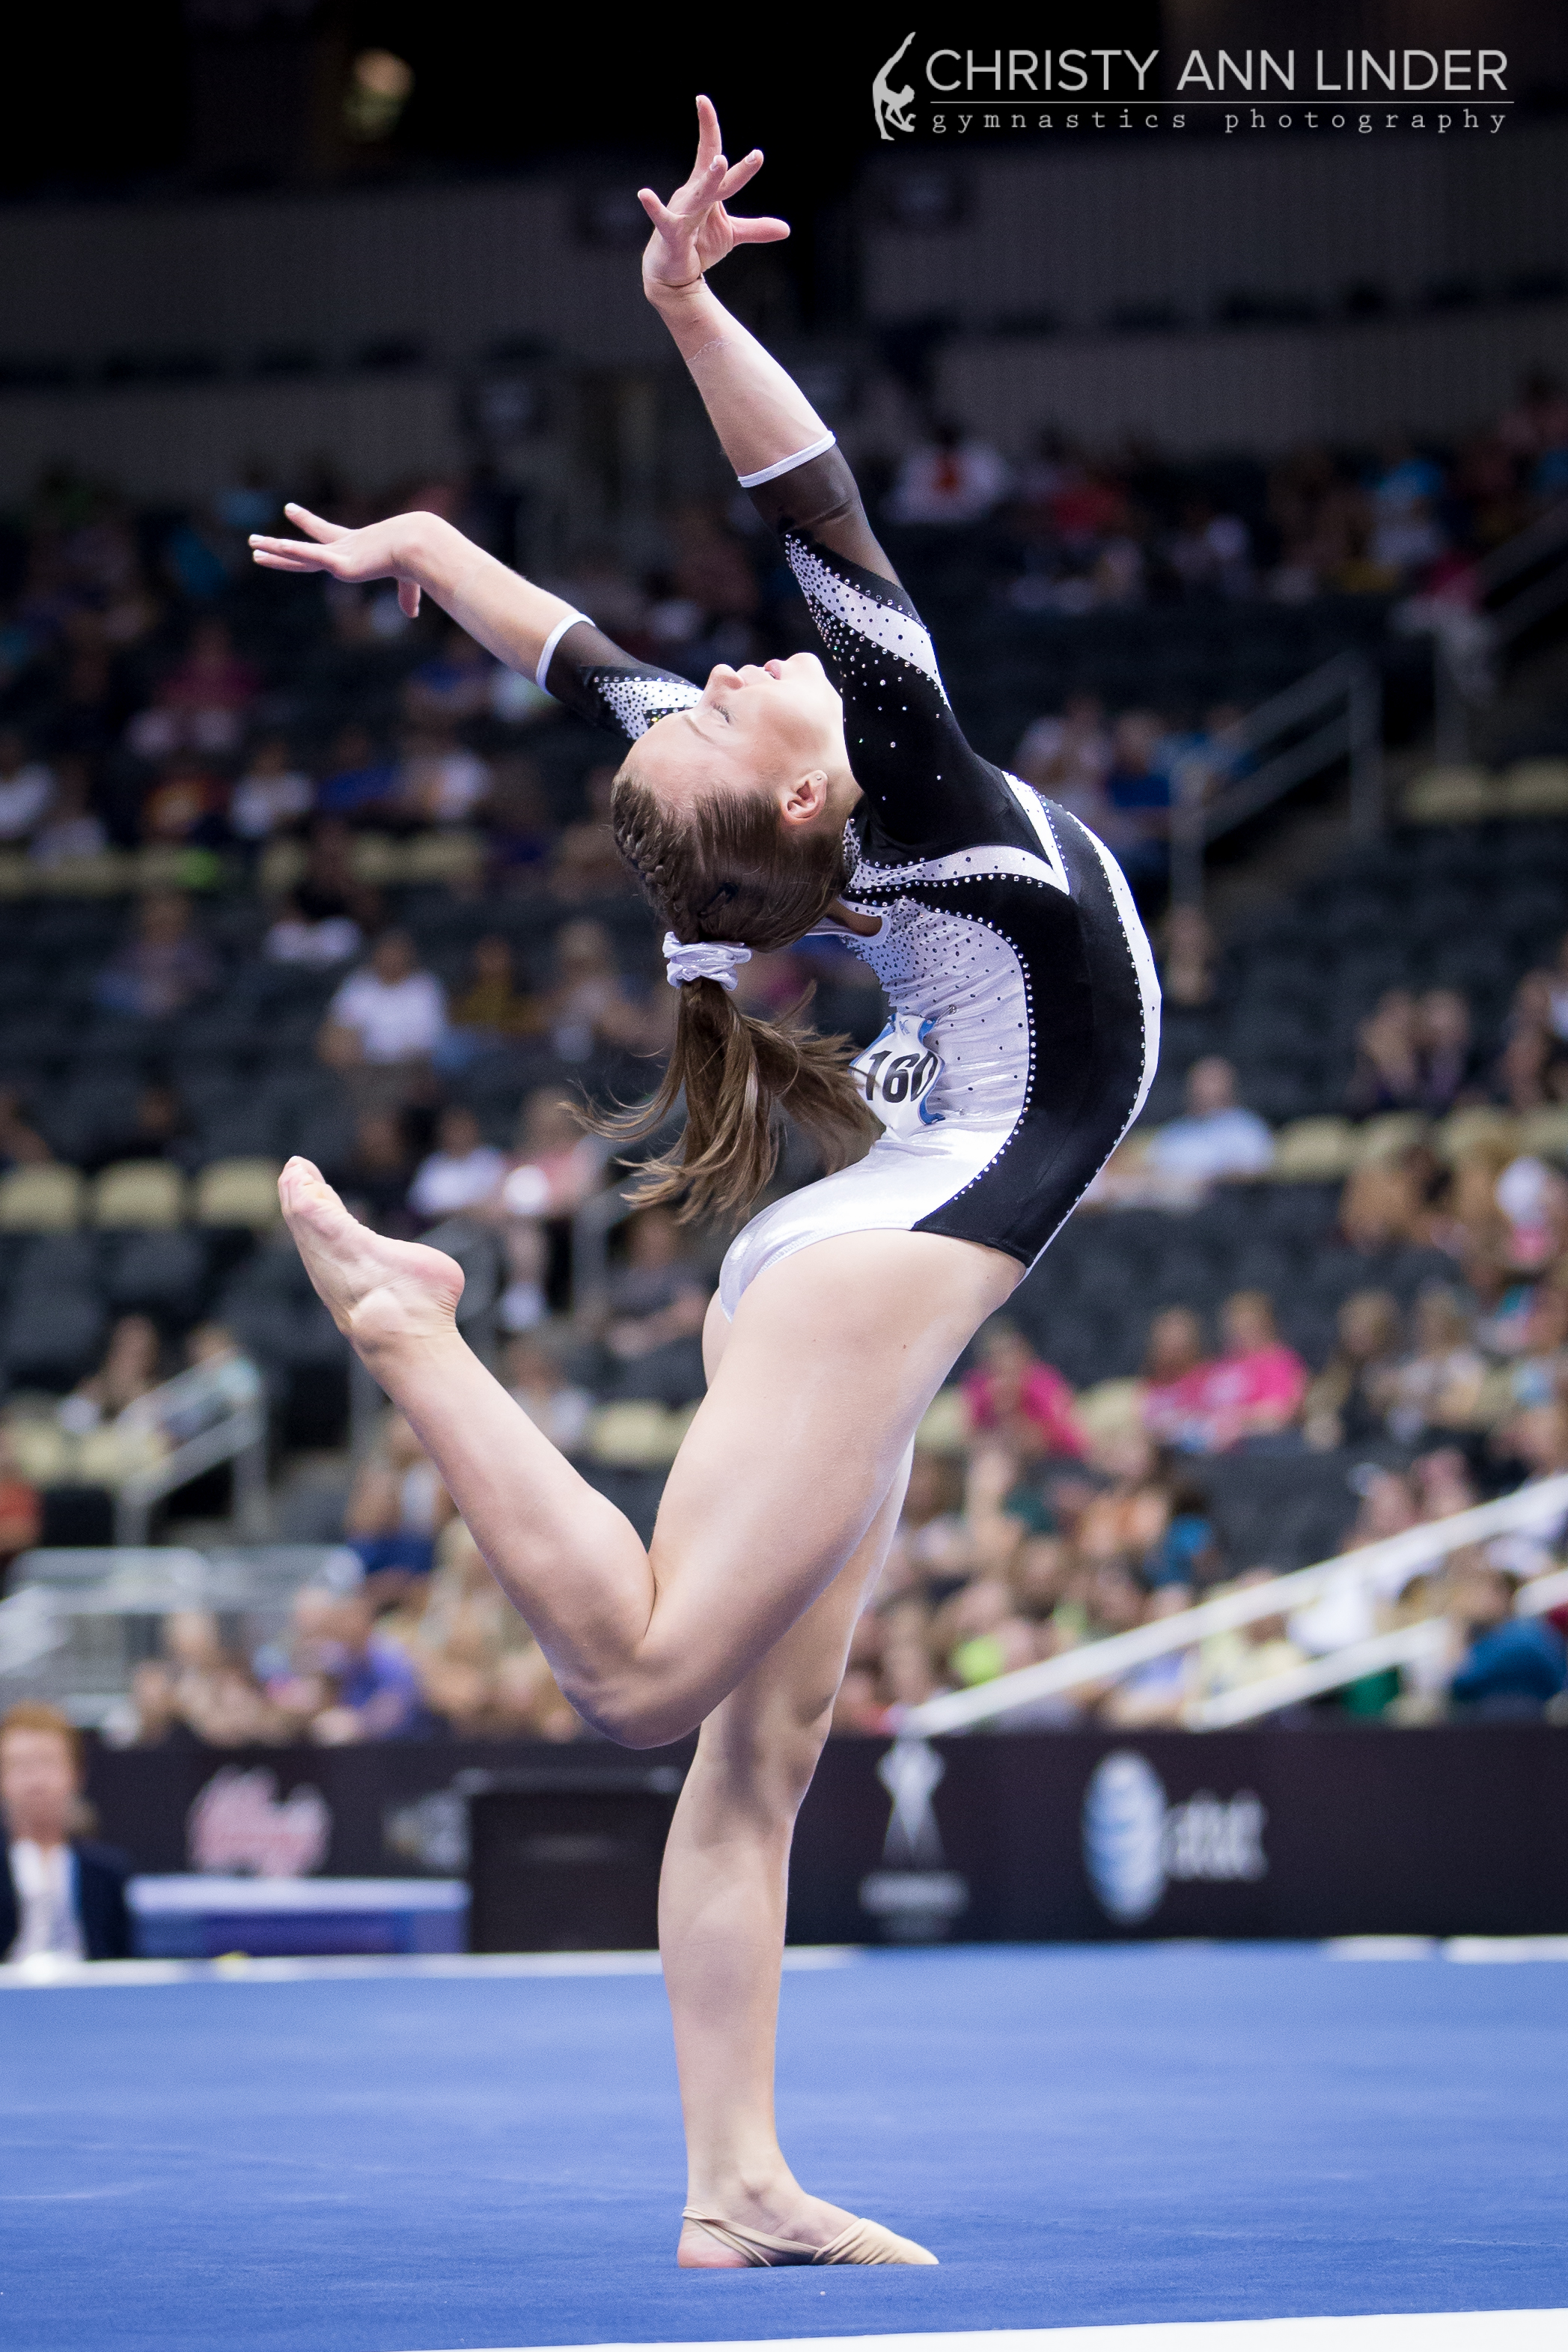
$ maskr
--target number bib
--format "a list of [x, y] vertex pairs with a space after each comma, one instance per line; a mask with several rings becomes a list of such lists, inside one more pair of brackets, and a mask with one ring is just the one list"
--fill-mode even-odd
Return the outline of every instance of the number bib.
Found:
[[927, 1039], [934, 1022], [904, 1015], [895, 1017], [849, 1066], [869, 1106], [888, 1130], [904, 1135], [916, 1132], [923, 1126], [940, 1122], [943, 1115], [928, 1109], [928, 1097], [945, 1065]]

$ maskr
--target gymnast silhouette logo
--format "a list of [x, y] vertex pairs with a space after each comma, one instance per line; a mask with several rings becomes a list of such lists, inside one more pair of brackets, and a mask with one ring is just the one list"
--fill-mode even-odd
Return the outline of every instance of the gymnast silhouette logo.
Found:
[[874, 77], [872, 90], [874, 114], [880, 136], [885, 142], [893, 144], [894, 131], [888, 128], [890, 122], [898, 131], [907, 134], [915, 132], [915, 123], [908, 110], [915, 95], [912, 85], [896, 89], [892, 87], [890, 77], [916, 37], [913, 30], [900, 47], [884, 63]]

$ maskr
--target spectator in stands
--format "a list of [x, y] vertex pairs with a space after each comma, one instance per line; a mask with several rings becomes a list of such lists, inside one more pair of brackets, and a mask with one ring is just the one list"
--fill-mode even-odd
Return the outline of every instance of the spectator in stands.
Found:
[[327, 770], [317, 793], [317, 808], [324, 814], [351, 821], [382, 818], [396, 801], [400, 779], [397, 764], [379, 749], [367, 728], [355, 723], [340, 730], [335, 740]]
[[542, 1654], [517, 1613], [501, 1593], [466, 1528], [455, 1520], [440, 1541], [439, 1561], [402, 1641], [430, 1706], [461, 1737], [530, 1737], [569, 1740], [581, 1731], [580, 1722], [560, 1695]]
[[1109, 843], [1129, 879], [1137, 885], [1162, 881], [1167, 870], [1172, 786], [1170, 772], [1162, 756], [1163, 722], [1150, 711], [1124, 713], [1113, 730], [1113, 759], [1104, 781], [1104, 793], [1116, 820]]
[[[486, 841], [491, 876], [504, 887], [528, 889], [541, 878], [554, 848], [554, 835], [537, 767], [529, 761], [513, 754], [494, 761], [487, 814]], [[624, 887], [619, 878], [615, 889]]]
[[437, 1130], [437, 1150], [422, 1162], [408, 1194], [409, 1204], [421, 1218], [432, 1223], [486, 1205], [498, 1194], [507, 1164], [503, 1152], [485, 1142], [480, 1124], [472, 1110], [456, 1104], [442, 1111]]
[[375, 894], [358, 883], [353, 867], [353, 836], [343, 819], [322, 818], [311, 827], [305, 867], [267, 934], [264, 950], [269, 960], [324, 967], [347, 960], [361, 949], [364, 929], [374, 927], [379, 911]]
[[1444, 551], [1447, 541], [1436, 510], [1446, 488], [1445, 470], [1428, 455], [1417, 450], [1407, 433], [1391, 437], [1371, 487], [1373, 522], [1370, 553], [1374, 563], [1398, 580], [1425, 573]]
[[664, 1396], [674, 1402], [702, 1394], [701, 1334], [713, 1286], [696, 1264], [684, 1233], [669, 1209], [654, 1205], [637, 1212], [625, 1224], [625, 1261], [610, 1277], [602, 1313], [604, 1344], [611, 1357], [624, 1369], [619, 1384], [623, 1392]]
[[488, 713], [497, 666], [492, 656], [459, 626], [454, 625], [447, 628], [438, 650], [412, 672], [403, 689], [403, 705], [410, 718], [420, 727], [449, 730]]
[[57, 758], [54, 763], [55, 786], [51, 803], [31, 838], [28, 857], [38, 869], [48, 871], [75, 861], [99, 856], [109, 846], [108, 834], [101, 819], [92, 807], [92, 779], [85, 761], [70, 755]]
[[481, 810], [488, 793], [491, 780], [488, 763], [460, 743], [449, 727], [433, 723], [408, 731], [402, 741], [395, 813], [406, 823], [440, 826], [465, 824]]
[[904, 460], [886, 505], [893, 520], [907, 524], [965, 524], [982, 520], [999, 505], [1009, 487], [1009, 468], [998, 453], [951, 419], [937, 422], [928, 442], [911, 450]]
[[54, 796], [55, 780], [49, 765], [31, 755], [25, 738], [15, 729], [0, 730], [0, 846], [12, 847], [26, 842], [43, 821]]
[[1509, 1405], [1515, 1410], [1548, 1404], [1568, 1396], [1568, 1264], [1560, 1262], [1547, 1279], [1537, 1285], [1525, 1307], [1518, 1337], [1518, 1344], [1506, 1376]]
[[585, 1132], [574, 1097], [555, 1088], [541, 1088], [528, 1097], [519, 1116], [514, 1140], [514, 1162], [503, 1189], [503, 1204], [509, 1216], [555, 1219], [570, 1216], [599, 1186], [609, 1150], [603, 1138]]
[[271, 961], [322, 970], [347, 961], [359, 953], [364, 940], [359, 924], [345, 913], [311, 919], [304, 912], [298, 893], [289, 893], [266, 935], [263, 951]]
[[1356, 1034], [1357, 1060], [1346, 1095], [1346, 1108], [1358, 1117], [1378, 1111], [1415, 1108], [1423, 1101], [1424, 1083], [1420, 1052], [1421, 1041], [1416, 997], [1407, 988], [1393, 988], [1382, 993], [1375, 1012], [1360, 1024]]
[[53, 1151], [34, 1123], [20, 1091], [13, 1087], [0, 1087], [0, 1169], [45, 1165], [53, 1161]]
[[374, 1450], [361, 1465], [351, 1489], [344, 1522], [344, 1539], [360, 1557], [371, 1590], [379, 1601], [405, 1588], [410, 1579], [428, 1575], [433, 1565], [435, 1540], [454, 1515], [455, 1507], [424, 1448], [403, 1415], [391, 1412], [382, 1422]]
[[656, 1041], [651, 1015], [632, 1002], [617, 967], [611, 938], [601, 924], [585, 919], [563, 924], [555, 941], [555, 980], [547, 998], [546, 1015], [556, 1055], [567, 1062], [586, 1061], [599, 1045], [640, 1051]]
[[1383, 1434], [1400, 1335], [1400, 1313], [1397, 1301], [1385, 1290], [1356, 1291], [1342, 1303], [1336, 1317], [1337, 1347], [1322, 1371], [1312, 1383], [1304, 1403], [1303, 1426], [1308, 1444], [1324, 1452], [1345, 1444], [1363, 1445]]
[[370, 1110], [361, 1114], [355, 1125], [349, 1160], [329, 1172], [351, 1213], [376, 1231], [401, 1238], [413, 1238], [418, 1226], [407, 1202], [413, 1171], [412, 1157], [402, 1115], [393, 1110]]
[[1479, 1075], [1470, 1008], [1462, 992], [1447, 988], [1434, 988], [1421, 996], [1416, 1008], [1416, 1029], [1421, 1065], [1421, 1106], [1435, 1117], [1444, 1116], [1458, 1103], [1479, 1097]]
[[11, 1567], [17, 1556], [39, 1542], [43, 1526], [42, 1497], [37, 1487], [24, 1475], [16, 1461], [14, 1441], [9, 1431], [0, 1425], [0, 1595], [4, 1594]]
[[1401, 1444], [1416, 1444], [1430, 1432], [1460, 1432], [1477, 1427], [1488, 1368], [1471, 1339], [1470, 1318], [1458, 1292], [1436, 1285], [1423, 1290], [1415, 1307], [1414, 1348], [1396, 1363], [1385, 1382], [1387, 1432]]
[[1113, 762], [1113, 745], [1099, 697], [1081, 693], [1069, 698], [1061, 716], [1040, 717], [1027, 730], [1014, 756], [1018, 774], [1040, 793], [1060, 803], [1093, 829], [1103, 830], [1111, 814], [1104, 784]]
[[191, 729], [190, 748], [219, 752], [230, 751], [238, 740], [240, 726], [260, 687], [255, 668], [235, 652], [226, 624], [214, 618], [199, 622], [192, 631], [185, 660], [166, 681], [160, 699], [166, 708], [186, 716]]
[[1449, 1682], [1450, 1704], [1458, 1715], [1490, 1719], [1538, 1717], [1568, 1683], [1563, 1635], [1541, 1615], [1514, 1616], [1517, 1588], [1514, 1579], [1477, 1553], [1456, 1555], [1448, 1578], [1448, 1612], [1466, 1649]]
[[391, 929], [378, 938], [369, 961], [345, 982], [333, 997], [318, 1049], [329, 1068], [349, 1069], [363, 1066], [413, 1076], [424, 1068], [445, 1035], [445, 993], [434, 975], [420, 969], [414, 942], [406, 931]]
[[310, 1590], [297, 1598], [294, 1613], [304, 1675], [283, 1678], [277, 1698], [281, 1706], [312, 1705], [323, 1680], [331, 1692], [329, 1703], [307, 1716], [309, 1738], [319, 1745], [336, 1745], [410, 1737], [421, 1727], [422, 1702], [418, 1675], [404, 1651], [375, 1628], [375, 1601], [362, 1591], [346, 1595]]
[[[1298, 1423], [1310, 1378], [1303, 1360], [1278, 1338], [1271, 1298], [1262, 1291], [1235, 1292], [1221, 1308], [1222, 1352], [1195, 1378], [1196, 1417], [1187, 1424], [1183, 1442], [1188, 1450], [1224, 1452], [1242, 1444], [1278, 1441]], [[1200, 1423], [1203, 1431], [1202, 1444], [1196, 1443]]]
[[152, 1391], [160, 1383], [162, 1346], [156, 1325], [146, 1315], [131, 1314], [120, 1318], [112, 1327], [102, 1364], [61, 1402], [58, 1416], [61, 1425], [72, 1433], [80, 1433], [117, 1418], [126, 1408]]
[[150, 893], [140, 902], [132, 935], [101, 973], [98, 990], [99, 1001], [107, 1010], [147, 1019], [167, 1019], [188, 1010], [214, 986], [219, 974], [216, 960], [194, 927], [190, 901], [182, 892], [162, 890]]
[[1235, 1067], [1220, 1056], [1207, 1056], [1195, 1063], [1186, 1075], [1186, 1115], [1157, 1130], [1149, 1145], [1149, 1163], [1165, 1175], [1202, 1182], [1254, 1177], [1265, 1173], [1274, 1160], [1273, 1139], [1264, 1120], [1238, 1103]]
[[131, 1118], [124, 1125], [102, 1132], [89, 1150], [78, 1153], [78, 1163], [90, 1173], [122, 1161], [165, 1160], [187, 1167], [193, 1165], [199, 1150], [193, 1119], [177, 1088], [165, 1078], [153, 1078], [141, 1087]]
[[6, 1843], [0, 1870], [0, 1954], [7, 1962], [122, 1959], [132, 1953], [132, 1927], [125, 1891], [131, 1865], [122, 1854], [80, 1836], [83, 1770], [80, 1735], [64, 1714], [37, 1701], [14, 1705], [0, 1721], [0, 1811], [4, 1813]]
[[193, 629], [185, 659], [162, 683], [152, 705], [136, 717], [128, 731], [129, 746], [142, 759], [159, 761], [183, 751], [221, 756], [235, 750], [243, 732], [245, 717], [257, 693], [259, 682], [253, 667], [235, 654], [226, 625], [218, 619], [199, 621]]
[[964, 1377], [962, 1388], [970, 1433], [999, 1435], [1015, 1454], [1024, 1461], [1040, 1455], [1082, 1459], [1088, 1451], [1086, 1437], [1076, 1415], [1072, 1391], [1061, 1373], [1037, 1357], [1014, 1324], [995, 1318], [978, 1334], [979, 1366]]
[[606, 762], [590, 771], [583, 786], [589, 812], [587, 818], [566, 826], [556, 844], [550, 871], [551, 894], [568, 903], [625, 895], [637, 885], [615, 845], [610, 822], [612, 791], [616, 769]]
[[511, 1339], [505, 1352], [504, 1379], [509, 1392], [538, 1428], [565, 1454], [576, 1454], [585, 1443], [594, 1409], [591, 1392], [569, 1380], [555, 1349], [543, 1334], [535, 1331]]
[[1253, 586], [1249, 533], [1244, 521], [1233, 513], [1217, 511], [1212, 499], [1199, 496], [1187, 500], [1180, 527], [1166, 546], [1166, 560], [1188, 598], [1218, 597], [1231, 601], [1248, 596]]
[[229, 807], [229, 824], [235, 836], [243, 843], [258, 845], [279, 833], [294, 830], [308, 816], [315, 798], [315, 786], [309, 775], [295, 762], [287, 738], [278, 733], [263, 737], [254, 747], [247, 765], [235, 786]]
[[517, 989], [512, 949], [506, 938], [491, 933], [477, 940], [471, 952], [468, 986], [451, 1003], [449, 1038], [459, 1041], [469, 1055], [521, 1035], [538, 1034], [544, 1024], [544, 1013], [537, 999]]
[[1144, 1369], [1144, 1385], [1140, 1407], [1144, 1426], [1156, 1440], [1186, 1450], [1202, 1450], [1203, 1421], [1200, 1382], [1210, 1365], [1203, 1354], [1203, 1327], [1197, 1314], [1186, 1307], [1172, 1306], [1156, 1314], [1150, 1327]]
[[[1250, 1685], [1304, 1664], [1304, 1653], [1290, 1637], [1285, 1618], [1278, 1616], [1252, 1621], [1250, 1624], [1206, 1637], [1197, 1654], [1195, 1697], [1209, 1697]], [[1243, 1591], [1273, 1580], [1275, 1571], [1266, 1566], [1248, 1570], [1221, 1591]], [[1207, 1597], [1219, 1598], [1218, 1591]]]
[[1156, 933], [1162, 995], [1166, 1002], [1182, 1009], [1196, 1009], [1211, 1003], [1215, 995], [1218, 945], [1208, 920], [1198, 906], [1172, 904]]

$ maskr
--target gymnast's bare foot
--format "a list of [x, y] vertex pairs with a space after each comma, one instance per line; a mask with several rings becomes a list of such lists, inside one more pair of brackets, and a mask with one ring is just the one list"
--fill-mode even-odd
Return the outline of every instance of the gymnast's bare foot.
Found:
[[311, 1280], [340, 1329], [365, 1358], [407, 1341], [444, 1338], [454, 1332], [456, 1305], [465, 1283], [458, 1265], [437, 1250], [382, 1236], [356, 1221], [311, 1162], [297, 1156], [288, 1160], [279, 1179], [279, 1196], [285, 1218]]

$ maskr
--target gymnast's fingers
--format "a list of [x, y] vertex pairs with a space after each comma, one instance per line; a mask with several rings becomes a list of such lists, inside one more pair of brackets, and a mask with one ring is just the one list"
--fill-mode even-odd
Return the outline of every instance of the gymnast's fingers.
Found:
[[745, 243], [776, 241], [789, 237], [791, 232], [788, 223], [775, 216], [730, 218], [727, 215], [735, 243]]
[[310, 573], [324, 568], [320, 563], [295, 559], [280, 552], [276, 552], [252, 541], [253, 561], [259, 566], [297, 573]]
[[717, 191], [717, 201], [727, 202], [750, 181], [761, 168], [764, 160], [762, 150], [754, 148], [749, 153], [727, 170]]
[[696, 165], [699, 169], [718, 153], [722, 143], [720, 129], [716, 108], [709, 98], [700, 94], [695, 99], [699, 126]]
[[421, 598], [421, 588], [417, 581], [399, 577], [397, 590], [399, 608], [409, 620], [416, 618], [419, 613]]
[[297, 502], [287, 502], [283, 511], [315, 541], [330, 541], [349, 535], [349, 527], [338, 525], [318, 516]]

